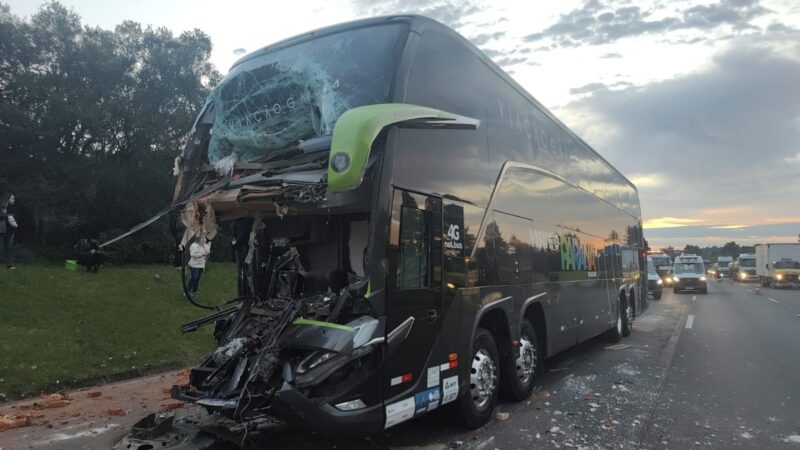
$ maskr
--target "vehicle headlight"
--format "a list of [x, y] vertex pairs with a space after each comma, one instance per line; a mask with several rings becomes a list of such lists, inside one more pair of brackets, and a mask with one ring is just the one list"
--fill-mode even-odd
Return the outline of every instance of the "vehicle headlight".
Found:
[[311, 354], [302, 361], [299, 365], [297, 369], [297, 373], [302, 374], [328, 361], [337, 356], [337, 353], [331, 352], [320, 352], [318, 351]]
[[663, 281], [660, 279], [658, 279], [657, 282], [657, 284], [661, 285], [662, 283], [663, 285]]
[[782, 274], [777, 274], [776, 277], [778, 280], [782, 280], [783, 276]]
[[680, 278], [676, 276], [674, 278], [673, 276], [673, 281], [675, 282], [679, 282], [680, 280]]
[[741, 274], [740, 272], [740, 277], [741, 279], [745, 279], [747, 278], [747, 274], [742, 272]]
[[701, 276], [700, 279], [700, 281], [706, 281], [706, 277], [705, 276]]

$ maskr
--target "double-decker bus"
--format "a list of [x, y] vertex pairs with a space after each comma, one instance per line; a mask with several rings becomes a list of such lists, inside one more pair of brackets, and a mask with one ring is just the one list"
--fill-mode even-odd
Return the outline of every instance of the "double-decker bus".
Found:
[[455, 408], [470, 428], [485, 425], [501, 391], [517, 401], [529, 397], [546, 358], [601, 334], [617, 340], [630, 333], [634, 317], [646, 307], [640, 211], [637, 188], [461, 35], [435, 21], [420, 16], [393, 16], [359, 21], [317, 30], [267, 47], [239, 59], [212, 93], [192, 129], [180, 161], [174, 205], [184, 207], [185, 240], [214, 237], [217, 226], [229, 227], [236, 241], [238, 296], [209, 316], [186, 325], [185, 332], [213, 323], [217, 349], [190, 373], [190, 385], [174, 387], [172, 396], [242, 422], [269, 414], [325, 432], [377, 432], [443, 406]]

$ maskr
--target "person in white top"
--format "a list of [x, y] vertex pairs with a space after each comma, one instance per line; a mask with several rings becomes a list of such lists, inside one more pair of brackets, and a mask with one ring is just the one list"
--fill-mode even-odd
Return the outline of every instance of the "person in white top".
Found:
[[188, 289], [191, 294], [196, 294], [198, 290], [200, 278], [205, 268], [210, 252], [210, 243], [204, 237], [200, 237], [199, 240], [192, 243], [189, 248], [189, 254], [190, 258], [188, 263], [191, 273]]

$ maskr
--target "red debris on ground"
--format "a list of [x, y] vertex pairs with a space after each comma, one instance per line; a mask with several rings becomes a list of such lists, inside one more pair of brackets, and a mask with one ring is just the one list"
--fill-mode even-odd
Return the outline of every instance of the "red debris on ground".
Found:
[[71, 402], [71, 398], [67, 394], [63, 393], [59, 393], [57, 394], [52, 394], [46, 397], [45, 398], [43, 403], [35, 402], [34, 401], [33, 408], [37, 409], [56, 408], [63, 407], [67, 405]]
[[164, 409], [170, 410], [177, 409], [183, 407], [184, 403], [182, 402], [169, 402], [161, 405]]
[[121, 408], [113, 408], [108, 411], [108, 415], [115, 416], [123, 416], [127, 413], [125, 409]]
[[97, 398], [102, 396], [102, 392], [100, 391], [89, 391], [87, 394], [88, 397], [93, 398]]
[[31, 417], [28, 415], [4, 415], [0, 417], [0, 432], [15, 428], [18, 428], [30, 425], [31, 423]]

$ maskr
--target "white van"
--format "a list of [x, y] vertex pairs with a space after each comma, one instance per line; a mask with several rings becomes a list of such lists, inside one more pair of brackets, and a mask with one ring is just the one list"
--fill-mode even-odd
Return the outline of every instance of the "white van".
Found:
[[681, 255], [675, 257], [673, 269], [673, 292], [677, 293], [681, 291], [688, 290], [699, 291], [704, 294], [707, 294], [707, 287], [704, 263], [702, 257], [695, 255]]

